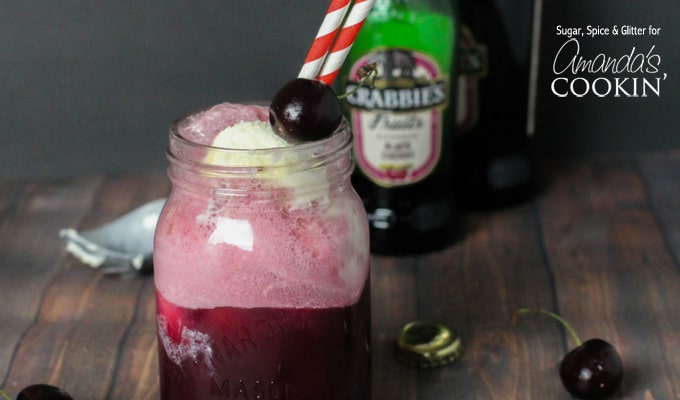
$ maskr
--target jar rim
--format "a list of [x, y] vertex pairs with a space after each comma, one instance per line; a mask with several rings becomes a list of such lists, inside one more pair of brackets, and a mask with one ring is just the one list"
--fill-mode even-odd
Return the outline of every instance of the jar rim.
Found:
[[[311, 186], [322, 184], [318, 177], [309, 181], [301, 177], [310, 177], [323, 171], [325, 177], [333, 182], [340, 182], [351, 174], [354, 164], [349, 154], [353, 141], [347, 120], [342, 118], [341, 123], [329, 137], [316, 141], [292, 144], [282, 147], [251, 149], [239, 149], [214, 146], [210, 144], [200, 143], [201, 139], [210, 140], [215, 131], [226, 128], [228, 124], [210, 127], [210, 131], [192, 131], [184, 125], [189, 135], [183, 134], [183, 124], [191, 124], [191, 117], [199, 117], [206, 109], [182, 116], [170, 128], [170, 142], [167, 148], [166, 154], [170, 164], [168, 171], [170, 177], [173, 181], [180, 180], [189, 186], [204, 187], [221, 186], [221, 178], [255, 178], [261, 181], [287, 182], [286, 185]], [[258, 120], [262, 120], [263, 108], [256, 108]], [[294, 183], [293, 177], [299, 177], [299, 183]]]
[[[206, 168], [216, 168], [220, 169], [229, 168], [276, 168], [280, 166], [289, 167], [293, 164], [306, 164], [316, 159], [342, 152], [350, 147], [353, 141], [353, 136], [350, 131], [348, 122], [344, 116], [335, 131], [329, 136], [320, 140], [298, 143], [292, 143], [286, 146], [249, 149], [222, 147], [193, 140], [182, 133], [182, 127], [189, 122], [191, 117], [200, 115], [210, 109], [206, 108], [198, 111], [188, 113], [175, 120], [170, 129], [170, 142], [167, 153], [170, 158], [176, 161], [182, 161]], [[252, 159], [265, 156], [274, 160], [284, 160], [283, 155], [294, 152], [300, 155], [289, 162], [278, 163], [274, 165], [267, 163], [262, 164], [232, 165], [225, 163], [213, 164], [205, 161], [207, 155], [210, 154], [220, 159], [235, 158], [241, 155]], [[193, 155], [201, 155], [200, 158]]]

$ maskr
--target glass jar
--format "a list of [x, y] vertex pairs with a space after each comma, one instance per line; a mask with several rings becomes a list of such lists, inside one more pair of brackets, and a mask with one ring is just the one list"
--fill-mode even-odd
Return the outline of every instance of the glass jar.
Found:
[[368, 223], [364, 209], [349, 180], [353, 165], [349, 153], [353, 138], [345, 120], [332, 136], [324, 140], [280, 148], [241, 150], [212, 147], [191, 129], [192, 121], [206, 117], [204, 111], [179, 119], [171, 129], [168, 157], [172, 189], [156, 229], [154, 253], [161, 396], [162, 400], [223, 398], [292, 399], [368, 399], [370, 395], [370, 304]]

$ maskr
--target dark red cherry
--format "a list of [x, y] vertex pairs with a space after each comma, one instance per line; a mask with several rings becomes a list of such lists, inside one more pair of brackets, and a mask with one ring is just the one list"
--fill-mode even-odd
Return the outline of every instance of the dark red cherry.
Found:
[[342, 118], [341, 106], [336, 95], [330, 86], [320, 81], [301, 78], [296, 78], [285, 85], [277, 92], [272, 101], [270, 108], [270, 122], [275, 132], [286, 140], [293, 142], [302, 142], [319, 140], [330, 136], [338, 127]]
[[565, 389], [576, 398], [587, 400], [594, 400], [605, 399], [611, 396], [618, 390], [623, 378], [623, 366], [621, 358], [615, 348], [607, 342], [601, 339], [592, 339], [582, 342], [578, 335], [570, 323], [557, 314], [544, 309], [536, 308], [523, 308], [516, 311], [513, 318], [513, 324], [515, 324], [518, 316], [522, 314], [533, 313], [539, 313], [544, 314], [554, 319], [564, 326], [578, 346], [570, 351], [563, 359], [560, 365], [559, 374]]
[[566, 389], [575, 397], [582, 399], [604, 399], [610, 397], [618, 390], [623, 378], [623, 368], [621, 359], [615, 348], [606, 341], [599, 339], [590, 339], [570, 351], [564, 358], [560, 366], [560, 377]]
[[15, 400], [74, 400], [71, 396], [63, 390], [55, 386], [44, 384], [34, 384], [24, 388], [24, 389], [20, 391]]

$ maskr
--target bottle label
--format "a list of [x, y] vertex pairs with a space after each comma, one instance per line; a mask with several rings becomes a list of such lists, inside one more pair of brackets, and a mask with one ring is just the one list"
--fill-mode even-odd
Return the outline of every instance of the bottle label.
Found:
[[[353, 93], [346, 98], [351, 110], [352, 129], [355, 137], [354, 155], [358, 166], [368, 178], [380, 186], [389, 187], [411, 184], [420, 181], [429, 175], [436, 166], [441, 152], [442, 128], [442, 115], [448, 104], [448, 78], [434, 61], [424, 54], [409, 49], [388, 48], [369, 53], [357, 60], [351, 67], [345, 93]], [[370, 63], [376, 63], [378, 74], [376, 80], [360, 86], [360, 73]]]

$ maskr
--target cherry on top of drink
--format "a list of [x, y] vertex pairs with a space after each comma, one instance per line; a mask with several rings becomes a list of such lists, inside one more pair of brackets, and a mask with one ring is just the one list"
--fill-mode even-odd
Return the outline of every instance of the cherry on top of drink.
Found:
[[274, 96], [270, 109], [270, 122], [274, 131], [283, 138], [294, 143], [318, 140], [331, 136], [342, 120], [342, 110], [337, 97], [330, 87], [358, 34], [376, 0], [332, 0], [299, 74], [297, 78], [284, 85]]
[[302, 78], [296, 78], [285, 85], [277, 92], [272, 101], [270, 108], [270, 122], [275, 133], [287, 140], [294, 143], [319, 140], [330, 136], [338, 127], [342, 118], [341, 106], [336, 95], [330, 86], [318, 80]]
[[[353, 91], [337, 96], [331, 87], [324, 82], [314, 79], [296, 78], [283, 86], [275, 95], [269, 108], [269, 118], [274, 132], [283, 138], [293, 143], [297, 143], [320, 140], [331, 136], [339, 126], [342, 119], [342, 109], [339, 99], [352, 95]], [[371, 85], [377, 75], [377, 64], [373, 62], [361, 68], [356, 74], [360, 80], [359, 85], [353, 90], [356, 91], [371, 79]]]

